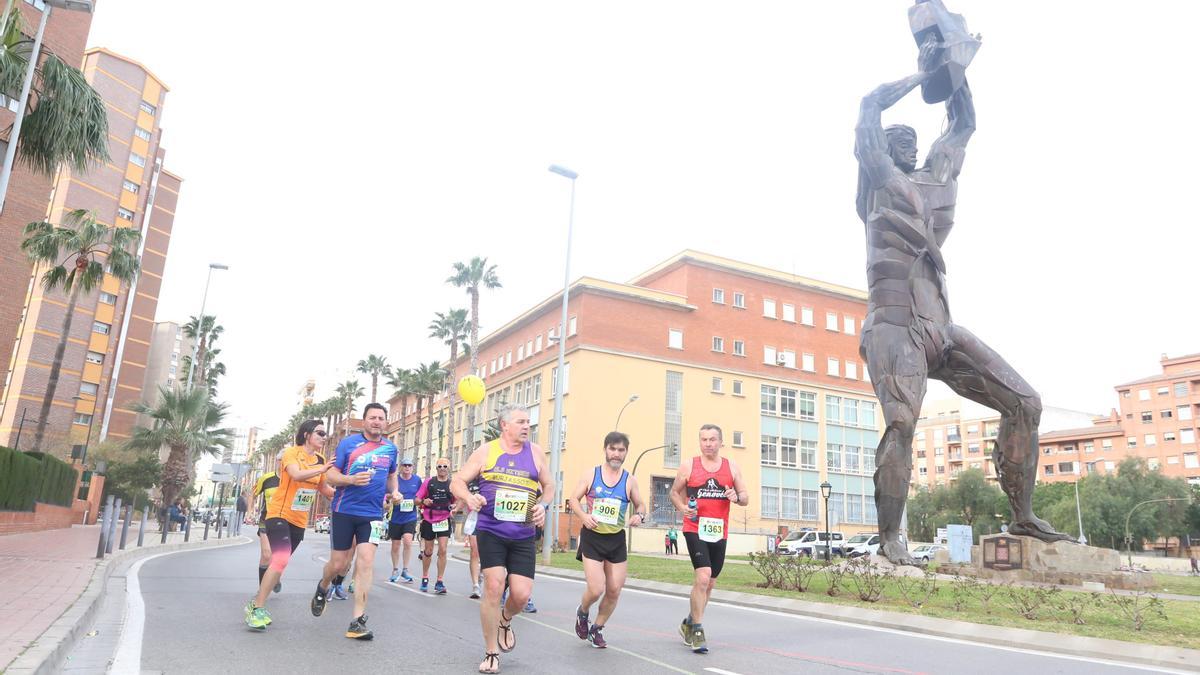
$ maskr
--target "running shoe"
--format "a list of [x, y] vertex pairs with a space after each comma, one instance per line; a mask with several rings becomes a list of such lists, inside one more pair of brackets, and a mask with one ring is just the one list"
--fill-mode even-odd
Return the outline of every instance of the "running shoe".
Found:
[[282, 588], [282, 586], [281, 581], [277, 581], [273, 588], [273, 592], [276, 593], [280, 593]]
[[420, 592], [428, 592], [428, 578], [422, 578], [420, 586]]
[[689, 615], [680, 623], [679, 631], [685, 645], [692, 646], [692, 624]]
[[318, 583], [316, 592], [311, 601], [310, 606], [311, 611], [314, 617], [320, 617], [326, 609], [327, 597], [328, 589], [322, 589]]
[[527, 603], [524, 609], [524, 613], [537, 613], [537, 609], [534, 604], [531, 597], [527, 602]]
[[348, 596], [342, 585], [338, 584], [333, 586], [331, 594], [332, 599], [341, 600], [347, 600]]
[[704, 654], [708, 654], [708, 649], [703, 628], [700, 624], [692, 624], [692, 640], [691, 645], [693, 653]]
[[347, 638], [362, 640], [369, 640], [373, 639], [373, 633], [366, 627], [367, 617], [365, 614], [352, 621], [345, 634]]
[[587, 640], [596, 648], [601, 649], [607, 648], [607, 643], [602, 634], [603, 626], [593, 625], [588, 632]]
[[472, 599], [480, 599], [480, 585], [476, 584], [472, 586], [472, 591], [469, 597]]
[[581, 639], [585, 640], [589, 638], [589, 615], [577, 607], [577, 618], [575, 626], [575, 634]]
[[355, 590], [355, 583], [353, 579], [349, 584], [346, 589], [346, 591], [349, 595], [353, 595]]
[[401, 569], [400, 578], [404, 584], [409, 584], [413, 583], [413, 577], [409, 575], [407, 568]]
[[252, 600], [247, 606], [245, 620], [247, 626], [252, 629], [259, 631], [265, 631], [266, 627], [271, 623], [270, 617], [265, 608], [259, 607], [255, 607]]
[[396, 583], [400, 575], [400, 571], [394, 568], [389, 580], [390, 583]]
[[439, 580], [435, 582], [434, 590], [436, 594], [447, 594], [447, 589], [442, 580]]

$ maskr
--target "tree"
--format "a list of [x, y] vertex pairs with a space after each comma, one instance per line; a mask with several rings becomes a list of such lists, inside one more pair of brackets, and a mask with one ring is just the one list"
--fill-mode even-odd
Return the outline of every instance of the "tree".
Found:
[[962, 470], [949, 484], [935, 491], [935, 502], [944, 522], [938, 525], [953, 524], [963, 524], [971, 526], [976, 537], [997, 531], [999, 524], [996, 514], [1004, 512], [997, 510], [998, 505], [1005, 500], [1003, 493], [994, 482], [988, 481], [981, 469]]
[[[470, 326], [466, 309], [450, 309], [447, 313], [435, 312], [435, 318], [429, 326], [430, 336], [441, 340], [450, 347], [450, 358], [446, 376], [451, 378], [455, 371], [460, 347], [470, 351], [470, 346], [464, 342], [470, 335]], [[454, 382], [448, 382], [446, 388], [448, 397], [446, 407], [449, 411], [449, 445], [453, 446], [455, 419], [455, 386]]]
[[[103, 99], [88, 83], [81, 71], [62, 62], [43, 41], [41, 48], [46, 57], [36, 67], [20, 135], [17, 140], [19, 160], [37, 172], [50, 177], [64, 164], [81, 173], [109, 161], [108, 116]], [[24, 23], [20, 12], [14, 7], [2, 29], [0, 52], [0, 91], [12, 93], [21, 91], [25, 72], [32, 54], [32, 40], [26, 35], [32, 33]]]
[[358, 362], [357, 367], [357, 371], [361, 373], [368, 374], [371, 378], [371, 402], [377, 402], [377, 390], [378, 380], [380, 375], [388, 372], [389, 365], [384, 357], [372, 354], [365, 359]]
[[36, 429], [33, 450], [41, 450], [63, 364], [63, 360], [75, 312], [81, 293], [92, 293], [105, 279], [106, 271], [118, 284], [129, 283], [135, 279], [139, 269], [136, 246], [141, 234], [131, 228], [107, 226], [96, 221], [94, 214], [80, 208], [64, 215], [65, 226], [54, 226], [48, 221], [29, 223], [25, 228], [21, 249], [33, 264], [47, 266], [40, 280], [47, 293], [59, 289], [68, 294], [68, 301], [62, 322]]
[[[496, 289], [501, 287], [501, 283], [496, 273], [496, 265], [487, 265], [487, 258], [473, 257], [469, 263], [454, 262], [454, 274], [447, 279], [447, 283], [466, 290], [471, 300], [470, 353], [470, 374], [478, 374], [477, 354], [478, 350], [479, 308], [479, 291], [481, 286], [488, 289]], [[464, 435], [464, 444], [469, 449], [473, 449], [476, 406], [468, 406], [467, 412], [468, 418], [467, 428]]]
[[402, 454], [406, 451], [406, 436], [405, 422], [407, 415], [407, 409], [409, 398], [413, 395], [408, 383], [413, 373], [410, 369], [395, 367], [391, 372], [386, 384], [394, 389], [392, 398], [400, 398], [400, 411], [401, 442], [399, 448]]
[[417, 368], [412, 372], [409, 382], [412, 393], [417, 396], [417, 406], [416, 445], [418, 453], [420, 446], [420, 430], [421, 412], [426, 402], [428, 407], [427, 436], [427, 444], [425, 456], [425, 475], [431, 475], [431, 463], [433, 424], [433, 397], [441, 390], [445, 375], [438, 361], [432, 361], [425, 364], [418, 364]]
[[[215, 315], [206, 315], [202, 317], [191, 316], [189, 321], [182, 327], [183, 333], [197, 345], [196, 349], [197, 357], [194, 374], [192, 381], [208, 384], [209, 380], [208, 371], [210, 359], [220, 352], [212, 347], [224, 331], [224, 327], [217, 323]], [[189, 354], [182, 359], [185, 372], [193, 373], [191, 358]]]
[[340, 410], [345, 412], [346, 415], [345, 420], [344, 435], [349, 435], [349, 422], [355, 408], [355, 401], [364, 395], [364, 391], [357, 380], [350, 380], [336, 386], [336, 399], [341, 402], [341, 406]]
[[105, 490], [122, 499], [124, 503], [136, 510], [138, 506], [148, 502], [148, 492], [159, 485], [163, 468], [156, 451], [141, 451], [131, 460], [110, 462], [105, 473]]
[[162, 467], [160, 481], [164, 507], [169, 506], [189, 482], [194, 462], [204, 453], [215, 456], [222, 450], [232, 448], [234, 433], [232, 429], [220, 427], [226, 414], [227, 405], [212, 400], [204, 387], [178, 391], [165, 387], [159, 387], [160, 402], [154, 407], [142, 402], [133, 406], [133, 412], [148, 415], [153, 421], [153, 427], [136, 427], [127, 445], [132, 450], [157, 452], [164, 446], [169, 447], [169, 455]]

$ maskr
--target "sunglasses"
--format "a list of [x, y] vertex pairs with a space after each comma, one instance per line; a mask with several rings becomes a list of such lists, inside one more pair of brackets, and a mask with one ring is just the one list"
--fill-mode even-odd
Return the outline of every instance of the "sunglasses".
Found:
[[327, 432], [320, 430], [319, 430], [312, 432], [321, 437], [325, 437], [327, 436]]
[[436, 469], [448, 469], [451, 468], [447, 465], [437, 465]]

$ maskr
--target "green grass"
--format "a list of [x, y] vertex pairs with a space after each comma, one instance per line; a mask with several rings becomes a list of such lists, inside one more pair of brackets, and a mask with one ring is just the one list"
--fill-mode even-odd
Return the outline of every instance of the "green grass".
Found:
[[[949, 582], [939, 583], [939, 591], [920, 609], [913, 608], [903, 597], [894, 583], [888, 583], [880, 600], [872, 604], [859, 600], [852, 587], [846, 588], [837, 596], [827, 595], [828, 583], [821, 572], [814, 575], [808, 591], [803, 593], [758, 587], [764, 578], [749, 565], [731, 564], [724, 567], [717, 588], [761, 595], [792, 598], [815, 602], [854, 606], [1000, 626], [1196, 649], [1200, 649], [1200, 603], [1164, 600], [1166, 620], [1156, 619], [1147, 623], [1141, 631], [1133, 630], [1131, 622], [1107, 602], [1101, 607], [1090, 607], [1084, 614], [1085, 625], [1074, 625], [1066, 611], [1047, 607], [1036, 620], [1024, 619], [1006, 604], [1003, 591], [997, 592], [986, 611], [977, 597], [969, 599], [961, 612], [954, 609]], [[669, 559], [631, 555], [629, 559], [629, 577], [634, 578], [687, 585], [692, 584], [693, 572], [687, 559]], [[1157, 575], [1155, 579], [1172, 593], [1200, 594], [1200, 579]], [[581, 570], [582, 566], [572, 554], [555, 553], [552, 564], [559, 568]]]
[[1182, 576], [1159, 574], [1155, 574], [1153, 577], [1155, 581], [1155, 591], [1180, 595], [1200, 596], [1200, 577], [1196, 576]]

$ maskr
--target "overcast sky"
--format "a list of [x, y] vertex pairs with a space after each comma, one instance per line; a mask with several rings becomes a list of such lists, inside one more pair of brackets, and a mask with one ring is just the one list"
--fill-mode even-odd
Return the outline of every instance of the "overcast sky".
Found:
[[[907, 25], [907, 0], [844, 2], [403, 2], [330, 4], [313, 2], [177, 3], [158, 0], [101, 0], [89, 41], [138, 60], [169, 84], [163, 120], [167, 167], [184, 178], [157, 319], [178, 321], [198, 312], [209, 261], [232, 266], [214, 278], [207, 306], [227, 328], [221, 344], [229, 372], [220, 389], [240, 423], [262, 424], [272, 432], [294, 411], [303, 381], [315, 377], [324, 396], [372, 351], [406, 366], [447, 356], [425, 330], [434, 312], [468, 305], [465, 293], [442, 283], [454, 262], [482, 254], [496, 264], [505, 288], [482, 296], [482, 335], [561, 288], [569, 184], [545, 169], [553, 161], [579, 171], [573, 275], [625, 281], [687, 247], [857, 288], [865, 288], [863, 228], [854, 211], [853, 128], [862, 94], [915, 71], [916, 48]], [[997, 349], [1055, 406], [1102, 412], [1115, 405], [1114, 384], [1159, 372], [1159, 355], [1199, 352], [1197, 188], [1196, 73], [1200, 3], [1169, 1], [1020, 3], [948, 0], [984, 42], [969, 72], [979, 118], [960, 180], [956, 227], [945, 249], [953, 317]], [[917, 127], [923, 152], [940, 130], [945, 111], [913, 94], [884, 117]]]

